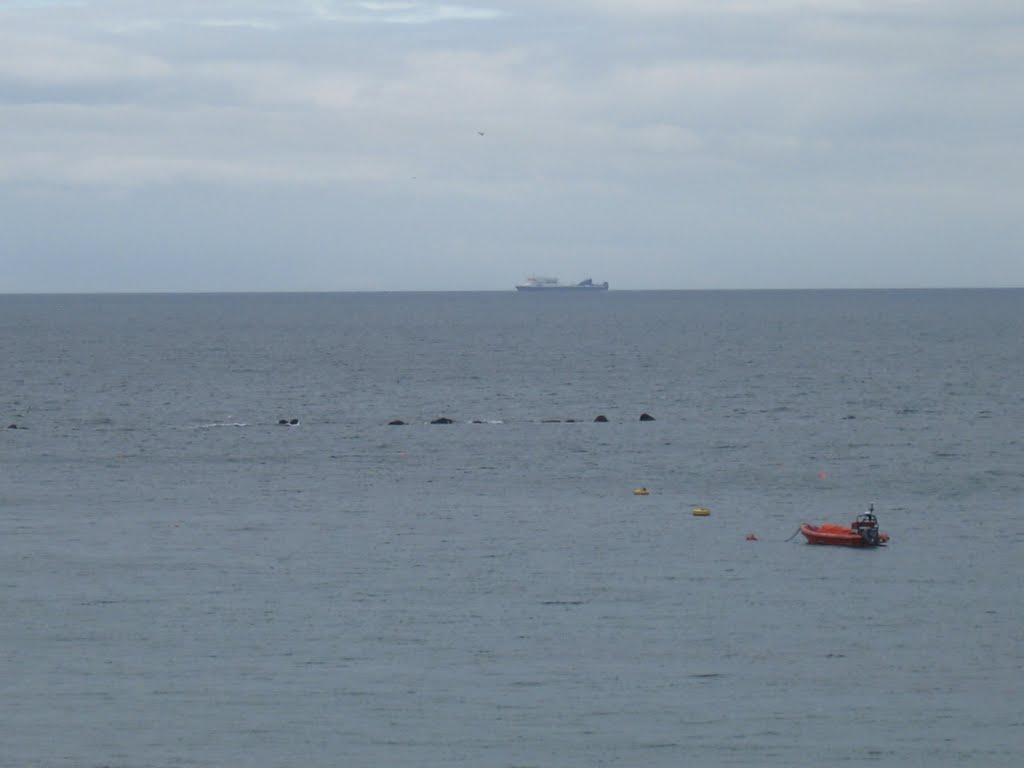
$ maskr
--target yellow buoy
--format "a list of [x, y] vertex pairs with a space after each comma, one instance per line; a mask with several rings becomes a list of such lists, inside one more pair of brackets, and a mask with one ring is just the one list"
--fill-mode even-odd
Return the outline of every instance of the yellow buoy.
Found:
[[701, 507], [697, 507], [693, 509], [692, 514], [695, 516], [709, 516], [711, 511], [707, 508]]
[[642, 496], [649, 495], [649, 490], [644, 487], [634, 489], [633, 494]]

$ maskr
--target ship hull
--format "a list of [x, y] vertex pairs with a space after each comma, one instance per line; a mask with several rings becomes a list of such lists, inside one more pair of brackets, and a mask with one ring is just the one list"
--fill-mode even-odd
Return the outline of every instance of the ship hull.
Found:
[[516, 290], [522, 292], [534, 292], [538, 293], [547, 292], [555, 292], [559, 293], [570, 292], [603, 292], [608, 290], [608, 286], [606, 282], [605, 284], [582, 286], [568, 285], [558, 286], [516, 285]]
[[866, 540], [855, 530], [851, 528], [827, 523], [821, 526], [817, 526], [806, 523], [801, 523], [800, 530], [809, 544], [846, 546], [853, 547], [867, 547], [884, 545], [890, 539], [886, 533], [880, 533], [876, 542], [870, 542]]

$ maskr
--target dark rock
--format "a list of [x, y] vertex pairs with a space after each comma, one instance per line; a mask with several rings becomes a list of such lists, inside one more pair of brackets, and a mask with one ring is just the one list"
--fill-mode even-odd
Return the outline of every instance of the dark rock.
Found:
[[639, 420], [642, 421], [654, 421], [655, 419], [647, 413], [645, 412], [640, 415]]
[[399, 419], [396, 419], [389, 422], [388, 421], [388, 425], [404, 425], [407, 423]]
[[441, 417], [429, 422], [432, 424], [453, 424], [454, 422], [453, 420], [445, 417]]
[[594, 422], [599, 423], [604, 423], [608, 422], [608, 420], [606, 416], [602, 415], [598, 415], [594, 420]]

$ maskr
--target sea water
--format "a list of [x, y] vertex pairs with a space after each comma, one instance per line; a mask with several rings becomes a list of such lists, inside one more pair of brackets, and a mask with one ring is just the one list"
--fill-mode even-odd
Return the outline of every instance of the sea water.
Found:
[[[1024, 532], [1024, 291], [610, 292], [602, 295], [486, 293], [235, 295], [0, 296], [4, 373], [0, 441], [0, 765], [13, 767], [544, 766], [1017, 766], [1024, 762]], [[792, 536], [801, 521], [848, 523], [872, 501], [890, 545], [873, 551], [811, 546]]]

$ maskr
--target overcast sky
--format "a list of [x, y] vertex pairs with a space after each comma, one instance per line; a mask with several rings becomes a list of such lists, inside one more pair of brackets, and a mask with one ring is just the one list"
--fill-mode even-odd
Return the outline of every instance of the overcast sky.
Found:
[[445, 3], [329, 0], [17, 0], [0, 2], [0, 291], [507, 290], [531, 274], [609, 281], [613, 289], [1024, 286], [1024, 7], [1019, 0], [496, 0]]

